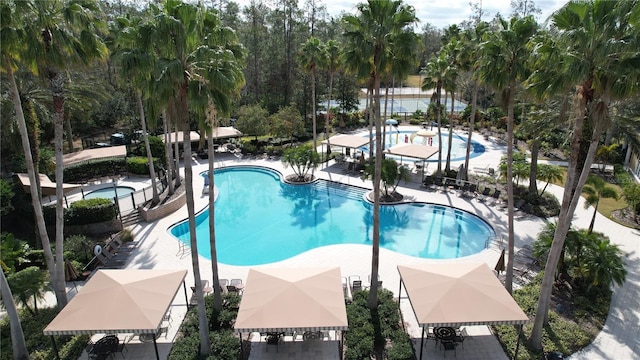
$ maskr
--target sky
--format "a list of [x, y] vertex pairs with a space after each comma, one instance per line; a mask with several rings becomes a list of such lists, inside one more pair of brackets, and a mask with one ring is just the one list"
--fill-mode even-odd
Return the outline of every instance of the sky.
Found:
[[[470, 0], [404, 0], [405, 3], [413, 6], [420, 21], [418, 28], [422, 28], [427, 22], [440, 29], [445, 28], [452, 24], [459, 24], [463, 21], [469, 19], [472, 12], [469, 4]], [[483, 0], [482, 4], [484, 15], [483, 20], [490, 21], [498, 12], [507, 18], [511, 13], [510, 0]], [[364, 1], [362, 0], [319, 0], [325, 5], [330, 15], [335, 17], [339, 16], [342, 12], [355, 13], [355, 5]], [[542, 10], [542, 14], [536, 18], [539, 22], [543, 22], [550, 15], [569, 0], [534, 0], [536, 5]], [[249, 4], [251, 0], [235, 0], [242, 7]], [[305, 7], [306, 0], [299, 0], [299, 5], [302, 9]], [[265, 3], [269, 4], [270, 0], [266, 0]]]

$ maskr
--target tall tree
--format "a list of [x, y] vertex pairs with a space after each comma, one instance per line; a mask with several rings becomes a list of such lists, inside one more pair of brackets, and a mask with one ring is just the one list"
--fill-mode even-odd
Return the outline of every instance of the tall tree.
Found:
[[595, 175], [590, 175], [587, 180], [583, 189], [583, 193], [586, 194], [585, 204], [585, 208], [593, 206], [594, 208], [594, 212], [588, 229], [588, 233], [592, 233], [597, 213], [600, 199], [607, 198], [616, 199], [618, 198], [618, 194], [614, 187], [608, 186], [604, 179]]
[[149, 88], [150, 81], [155, 61], [153, 54], [153, 49], [148, 47], [152, 44], [143, 42], [143, 38], [140, 32], [148, 30], [146, 26], [141, 26], [139, 17], [130, 21], [126, 18], [120, 18], [119, 20], [124, 28], [119, 33], [118, 46], [114, 56], [120, 66], [121, 77], [127, 81], [133, 86], [138, 107], [140, 124], [142, 132], [142, 136], [147, 156], [147, 161], [152, 188], [152, 204], [155, 205], [160, 201], [156, 184], [157, 178], [153, 159], [148, 138], [147, 124], [143, 102], [143, 91]]
[[323, 67], [328, 55], [324, 42], [323, 44], [319, 39], [312, 36], [301, 46], [300, 53], [300, 61], [305, 70], [310, 73], [311, 77], [312, 101], [312, 126], [314, 151], [317, 151], [317, 127], [316, 104], [317, 104], [316, 97], [316, 72], [318, 67]]
[[465, 177], [468, 173], [469, 163], [471, 151], [472, 139], [472, 135], [475, 128], [475, 121], [477, 110], [477, 103], [479, 83], [478, 76], [478, 71], [480, 64], [480, 58], [478, 54], [484, 35], [488, 29], [488, 24], [485, 22], [477, 22], [474, 27], [466, 30], [462, 36], [462, 40], [463, 45], [459, 60], [459, 66], [461, 70], [472, 72], [472, 78], [473, 86], [471, 104], [471, 112], [469, 118], [469, 127], [466, 147], [464, 167], [466, 172]]
[[333, 92], [333, 81], [335, 73], [339, 70], [341, 65], [340, 60], [340, 55], [341, 51], [339, 42], [335, 40], [330, 40], [325, 44], [327, 52], [327, 57], [323, 67], [328, 73], [329, 88], [327, 100], [325, 123], [325, 137], [327, 141], [327, 153], [331, 153], [331, 147], [329, 139], [331, 131], [330, 117], [331, 109], [330, 105], [331, 103]]
[[36, 64], [39, 74], [45, 78], [50, 87], [53, 103], [56, 163], [55, 177], [56, 181], [56, 245], [55, 268], [56, 276], [52, 278], [59, 307], [64, 307], [67, 302], [64, 278], [63, 241], [63, 202], [64, 198], [63, 187], [63, 128], [65, 116], [65, 81], [64, 70], [74, 65], [87, 65], [95, 59], [103, 59], [108, 52], [100, 36], [106, 26], [97, 2], [92, 0], [81, 1], [59, 0], [51, 1], [33, 1], [33, 10], [27, 17], [27, 38], [31, 39], [26, 59]]
[[368, 302], [368, 308], [375, 309], [377, 305], [380, 229], [380, 194], [382, 157], [382, 149], [380, 99], [380, 86], [381, 78], [388, 62], [393, 59], [393, 53], [398, 53], [404, 51], [409, 52], [416, 47], [418, 39], [412, 28], [417, 21], [413, 7], [406, 5], [402, 1], [390, 0], [369, 0], [368, 2], [357, 4], [357, 15], [347, 15], [343, 18], [346, 28], [344, 35], [346, 39], [346, 55], [347, 67], [362, 75], [362, 70], [369, 73], [371, 83], [375, 92], [373, 109], [375, 113], [376, 145], [375, 168], [373, 186], [374, 198], [372, 250], [371, 287]]
[[484, 82], [492, 85], [502, 93], [503, 105], [507, 110], [507, 191], [508, 213], [508, 257], [506, 273], [505, 286], [511, 294], [512, 289], [514, 252], [514, 246], [515, 240], [514, 227], [513, 166], [514, 113], [516, 85], [526, 79], [529, 71], [526, 63], [529, 56], [527, 45], [536, 32], [538, 27], [533, 16], [522, 18], [511, 18], [509, 22], [500, 17], [496, 18], [498, 27], [495, 31], [488, 33], [487, 41], [483, 45], [482, 53], [483, 63], [481, 70], [481, 76]]
[[435, 100], [436, 116], [436, 121], [438, 125], [438, 157], [437, 174], [441, 174], [442, 170], [442, 152], [443, 148], [442, 135], [442, 121], [441, 116], [442, 112], [441, 105], [441, 94], [447, 75], [449, 64], [445, 53], [441, 52], [440, 54], [434, 57], [427, 63], [425, 68], [421, 71], [424, 75], [423, 81], [420, 88], [424, 91], [431, 89], [433, 89], [432, 101]]
[[572, 124], [573, 130], [567, 177], [556, 230], [546, 263], [537, 310], [531, 335], [529, 340], [532, 348], [540, 351], [542, 347], [542, 332], [549, 309], [554, 280], [553, 276], [581, 193], [590, 171], [600, 138], [609, 123], [609, 107], [612, 101], [623, 99], [637, 93], [639, 58], [638, 14], [639, 8], [637, 0], [618, 2], [595, 0], [591, 1], [571, 1], [553, 14], [551, 20], [556, 36], [536, 45], [537, 70], [530, 78], [530, 88], [539, 96], [550, 96], [575, 90], [577, 112]]
[[200, 338], [200, 355], [209, 355], [211, 350], [208, 332], [209, 327], [204, 302], [204, 297], [199, 265], [198, 246], [195, 229], [195, 219], [191, 141], [189, 116], [190, 102], [193, 101], [196, 112], [205, 102], [209, 106], [209, 97], [213, 98], [213, 104], [220, 109], [228, 110], [222, 106], [228, 106], [226, 95], [237, 88], [238, 78], [230, 74], [229, 64], [239, 57], [243, 47], [237, 45], [231, 46], [221, 40], [230, 29], [220, 27], [220, 20], [214, 12], [208, 11], [201, 5], [186, 4], [176, 0], [167, 0], [161, 8], [150, 5], [154, 15], [150, 24], [149, 39], [157, 50], [160, 59], [157, 63], [155, 83], [161, 84], [157, 96], [167, 100], [174, 99], [178, 123], [183, 132], [185, 186], [190, 233], [190, 242], [192, 263], [198, 311]]
[[29, 353], [27, 349], [23, 331], [16, 306], [4, 272], [4, 268], [0, 270], [0, 292], [5, 309], [9, 318], [11, 335], [11, 340], [14, 360], [22, 360], [29, 359]]

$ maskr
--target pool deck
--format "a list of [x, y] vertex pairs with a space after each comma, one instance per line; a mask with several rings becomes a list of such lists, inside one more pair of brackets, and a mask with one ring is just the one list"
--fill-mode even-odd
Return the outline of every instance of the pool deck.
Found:
[[[585, 351], [573, 355], [572, 359], [630, 359], [639, 356], [640, 342], [636, 337], [640, 326], [640, 301], [637, 296], [640, 285], [637, 267], [639, 246], [638, 231], [626, 228], [598, 215], [594, 229], [609, 235], [614, 243], [621, 245], [623, 250], [630, 253], [627, 261], [629, 272], [626, 283], [615, 289], [611, 310], [603, 331]], [[126, 268], [131, 269], [187, 269], [189, 273], [186, 279], [188, 287], [194, 283], [189, 249], [180, 246], [179, 242], [166, 231], [168, 227], [186, 218], [188, 212], [185, 207], [167, 217], [152, 223], [141, 223], [132, 228], [139, 246], [129, 259]], [[343, 276], [358, 275], [365, 280], [371, 269], [371, 247], [363, 245], [335, 245], [311, 250], [286, 260], [252, 268], [280, 267], [339, 266]], [[427, 191], [417, 181], [399, 185], [398, 191], [410, 200], [447, 205], [468, 211], [487, 220], [506, 241], [507, 227], [507, 214], [496, 207], [478, 201], [460, 198], [456, 193]], [[493, 269], [500, 255], [499, 245], [494, 243], [490, 248], [474, 255], [456, 260], [429, 260], [404, 255], [381, 248], [379, 272], [385, 288], [397, 294], [399, 286], [398, 264], [406, 265], [439, 262], [458, 262], [462, 261], [483, 262]], [[305, 346], [302, 342], [288, 342], [277, 351], [265, 351], [266, 344], [253, 335], [251, 359], [338, 359], [337, 342], [327, 341]], [[457, 351], [457, 359], [507, 359], [499, 343], [486, 326], [468, 326], [467, 330], [471, 336]], [[331, 163], [315, 170], [315, 177], [371, 189], [371, 181], [364, 181], [356, 174], [345, 173], [345, 166]], [[160, 354], [162, 359], [167, 357], [186, 309], [185, 297], [179, 293], [172, 306], [172, 322], [166, 337], [158, 340]], [[516, 250], [532, 242], [545, 224], [544, 220], [531, 216], [515, 220]], [[230, 154], [216, 155], [215, 166], [256, 165], [272, 168], [286, 175], [292, 173], [290, 169], [285, 169], [279, 160], [259, 159], [240, 159]], [[496, 167], [506, 148], [474, 134], [474, 139], [486, 146], [486, 152], [471, 160], [471, 167]], [[401, 303], [404, 320], [418, 353], [420, 344], [420, 330], [408, 300], [404, 296]], [[133, 341], [127, 345], [126, 357], [138, 359], [156, 359], [152, 345]], [[221, 279], [241, 278], [245, 282], [250, 267], [218, 264]], [[207, 206], [208, 195], [202, 195], [204, 179], [194, 175], [195, 209], [199, 211]], [[581, 202], [576, 211], [574, 226], [588, 228], [593, 209], [587, 211]], [[429, 341], [423, 348], [425, 358], [443, 359], [446, 354]], [[211, 261], [200, 256], [200, 271], [203, 279], [212, 279]], [[193, 175], [208, 170], [207, 160], [193, 160]], [[551, 185], [547, 190], [561, 197], [563, 188]], [[72, 286], [68, 296], [74, 296], [77, 290]], [[452, 168], [456, 169], [462, 161], [452, 162]], [[431, 164], [426, 171], [433, 172], [436, 164]]]

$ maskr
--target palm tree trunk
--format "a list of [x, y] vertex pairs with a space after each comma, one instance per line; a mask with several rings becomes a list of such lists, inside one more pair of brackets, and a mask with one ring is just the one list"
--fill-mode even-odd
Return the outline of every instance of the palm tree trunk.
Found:
[[[34, 166], [31, 153], [27, 128], [20, 98], [14, 75], [8, 58], [5, 59], [5, 67], [11, 88], [12, 92], [13, 102], [17, 122], [22, 141], [22, 146], [25, 158], [25, 163], [30, 182], [30, 184], [39, 184], [38, 175]], [[30, 186], [30, 192], [37, 228], [41, 242], [47, 267], [52, 280], [56, 278], [55, 263], [44, 219], [40, 195], [37, 186]], [[65, 302], [60, 303], [59, 299], [57, 298], [59, 308], [64, 306]], [[54, 287], [59, 283], [51, 281]], [[66, 301], [66, 293], [64, 298]]]
[[535, 319], [529, 341], [533, 350], [542, 350], [542, 330], [546, 320], [551, 298], [554, 280], [554, 275], [574, 213], [581, 195], [582, 189], [590, 172], [590, 167], [595, 157], [600, 135], [602, 131], [601, 127], [594, 128], [589, 149], [577, 184], [574, 186], [579, 154], [580, 144], [583, 134], [585, 123], [586, 96], [582, 96], [579, 106], [579, 112], [575, 121], [571, 152], [562, 202], [556, 229], [545, 267]]
[[156, 178], [156, 174], [149, 142], [147, 133], [147, 129], [144, 109], [143, 104], [141, 91], [137, 89], [136, 91], [136, 95], [140, 116], [140, 123], [143, 134], [142, 134], [147, 154], [147, 158], [152, 187], [152, 205], [158, 204], [160, 200], [159, 199], [159, 195], [157, 189]]
[[372, 258], [370, 291], [367, 305], [369, 309], [377, 309], [377, 300], [379, 257], [380, 231], [380, 189], [382, 161], [382, 137], [381, 128], [380, 105], [380, 76], [374, 75], [373, 83], [375, 91], [374, 101], [376, 136], [376, 149], [374, 175], [373, 188], [374, 199], [373, 214]]
[[453, 119], [454, 105], [454, 101], [455, 95], [453, 91], [451, 93], [452, 102], [451, 105], [451, 109], [449, 119], [449, 127], [448, 146], [446, 162], [445, 170], [446, 172], [450, 171], [451, 161], [452, 140], [453, 134]]
[[[471, 113], [469, 119], [469, 128], [467, 141], [466, 146], [466, 151], [464, 167], [466, 172], [465, 176], [468, 173], [470, 156], [472, 140], [472, 134], [475, 128], [474, 126], [475, 120], [476, 109], [478, 90], [478, 85], [477, 81], [474, 81], [474, 84], [472, 98], [472, 108]], [[466, 176], [464, 180], [469, 180]]]
[[173, 195], [174, 191], [173, 175], [174, 171], [173, 159], [171, 155], [171, 142], [169, 132], [170, 127], [168, 123], [167, 112], [168, 111], [164, 110], [162, 112], [163, 123], [163, 127], [165, 144], [165, 153], [167, 170], [165, 173], [165, 175], [168, 187], [168, 194], [169, 196]]
[[196, 233], [195, 210], [193, 184], [192, 164], [191, 159], [191, 150], [190, 129], [188, 117], [187, 94], [186, 84], [184, 84], [181, 89], [180, 99], [181, 103], [181, 114], [183, 130], [183, 139], [184, 161], [185, 183], [186, 198], [190, 236], [190, 242], [192, 265], [198, 312], [200, 340], [200, 355], [210, 355], [210, 340], [208, 334], [209, 328], [204, 301], [204, 297], [199, 265], [199, 257]]
[[20, 360], [29, 359], [29, 353], [27, 349], [23, 331], [16, 306], [10, 289], [3, 270], [0, 270], [0, 292], [5, 309], [9, 318], [11, 339], [13, 355], [13, 360]]
[[332, 97], [333, 75], [334, 77], [333, 72], [329, 71], [329, 91], [326, 110], [326, 122], [325, 126], [326, 130], [325, 129], [327, 144], [327, 154], [328, 156], [331, 152], [331, 148], [330, 139], [329, 141], [331, 131], [330, 130], [330, 105]]
[[214, 308], [218, 311], [222, 311], [222, 303], [221, 290], [219, 284], [219, 275], [217, 259], [217, 254], [215, 230], [215, 205], [214, 166], [215, 162], [214, 159], [213, 136], [212, 131], [209, 131], [207, 139], [208, 165], [208, 173], [209, 183], [208, 187], [209, 201], [209, 225], [210, 247], [211, 262], [213, 278], [213, 282]]
[[[369, 142], [369, 158], [373, 158], [373, 153], [374, 149], [373, 142], [374, 142], [373, 137], [374, 110], [372, 105], [373, 101], [373, 91], [372, 86], [374, 85], [370, 83], [367, 90], [367, 101], [368, 105], [366, 109], [368, 110], [368, 115], [369, 137], [370, 141]], [[378, 111], [375, 113], [379, 112], [379, 108]]]
[[[387, 81], [387, 83], [385, 87], [385, 93], [384, 108], [382, 120], [385, 122], [381, 124], [382, 126], [382, 139], [383, 139], [382, 143], [383, 151], [386, 147], [386, 138], [387, 140], [386, 127], [387, 112], [388, 100], [389, 86]], [[391, 134], [389, 134], [389, 138], [391, 138]]]
[[529, 193], [531, 197], [536, 196], [538, 191], [537, 184], [537, 179], [538, 159], [540, 142], [541, 141], [537, 138], [532, 141], [531, 152], [531, 158], [529, 178], [530, 178], [529, 187]]
[[64, 117], [65, 119], [65, 124], [67, 136], [67, 141], [68, 151], [70, 152], [74, 152], [73, 137], [72, 129], [71, 125], [70, 116], [66, 113]]
[[317, 152], [317, 126], [316, 109], [316, 105], [315, 72], [315, 67], [312, 71], [311, 75], [312, 79], [312, 114], [313, 140], [314, 152]]
[[439, 80], [436, 86], [436, 109], [437, 113], [436, 116], [438, 127], [438, 137], [439, 145], [438, 158], [437, 173], [439, 176], [442, 172], [442, 163], [441, 165], [442, 157], [442, 149], [441, 118], [441, 92], [442, 86]]
[[588, 229], [588, 233], [590, 234], [593, 232], [593, 228], [594, 226], [597, 213], [598, 205], [599, 201], [595, 203], [593, 215]]
[[511, 80], [509, 85], [507, 129], [507, 198], [508, 220], [508, 256], [506, 270], [505, 287], [509, 293], [512, 293], [514, 254], [515, 235], [514, 234], [514, 209], [513, 186], [513, 149], [514, 127], [514, 107], [515, 87], [516, 85], [515, 80]]
[[179, 141], [177, 141], [177, 136], [180, 130], [178, 124], [178, 120], [179, 116], [174, 117], [172, 112], [172, 118], [174, 118], [175, 122], [174, 124], [175, 128], [175, 133], [174, 131], [175, 136], [174, 149], [175, 178], [175, 186], [176, 188], [180, 186], [181, 184], [181, 178], [179, 172], [180, 153], [179, 152]]
[[63, 142], [64, 104], [65, 100], [64, 93], [64, 78], [56, 71], [50, 68], [49, 73], [49, 78], [53, 97], [54, 119], [54, 143], [56, 163], [55, 169], [56, 193], [56, 220], [55, 243], [55, 275], [52, 279], [53, 286], [57, 301], [60, 310], [65, 307], [67, 303], [66, 290], [64, 278], [64, 261], [63, 257], [64, 229], [64, 221], [63, 216], [64, 212], [63, 203], [64, 198], [63, 185]]

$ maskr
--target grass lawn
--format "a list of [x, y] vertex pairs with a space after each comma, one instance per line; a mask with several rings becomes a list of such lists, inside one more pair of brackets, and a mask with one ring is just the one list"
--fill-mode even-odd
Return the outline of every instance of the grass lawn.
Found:
[[[598, 210], [601, 214], [614, 221], [617, 221], [611, 216], [611, 212], [615, 210], [626, 208], [628, 207], [628, 205], [622, 196], [622, 189], [619, 185], [615, 184], [608, 183], [607, 185], [615, 189], [619, 195], [619, 199], [613, 199], [605, 198], [601, 199], [598, 206]], [[559, 186], [564, 187], [564, 179], [566, 179], [566, 168], [562, 168], [563, 172], [563, 180], [560, 182], [554, 182], [554, 184]], [[593, 208], [590, 209], [593, 211]]]

